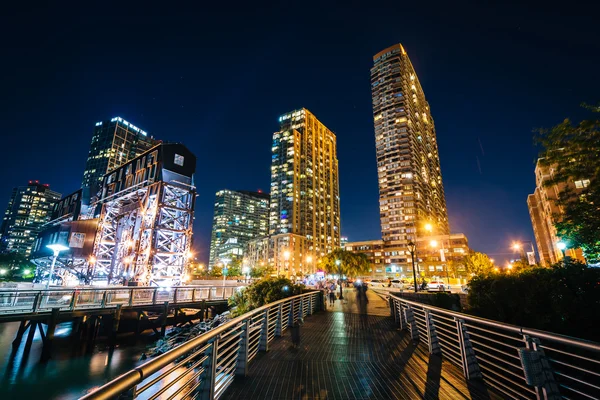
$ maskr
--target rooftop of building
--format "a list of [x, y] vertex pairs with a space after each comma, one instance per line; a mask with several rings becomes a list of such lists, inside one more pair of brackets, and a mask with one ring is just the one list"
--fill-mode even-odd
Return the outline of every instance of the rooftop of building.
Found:
[[373, 56], [373, 61], [375, 61], [383, 55], [387, 53], [391, 52], [394, 50], [399, 50], [403, 53], [401, 54], [406, 54], [406, 52], [401, 43], [398, 43], [384, 49]]

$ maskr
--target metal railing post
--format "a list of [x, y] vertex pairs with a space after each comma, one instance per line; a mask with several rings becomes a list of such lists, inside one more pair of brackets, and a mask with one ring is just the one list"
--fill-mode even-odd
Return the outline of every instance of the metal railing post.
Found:
[[132, 289], [130, 289], [129, 302], [129, 307], [132, 307], [133, 305], [134, 290]]
[[37, 312], [38, 309], [40, 305], [42, 297], [43, 296], [41, 291], [35, 294], [34, 303], [32, 307], [32, 312]]
[[279, 304], [277, 312], [277, 316], [275, 330], [275, 336], [277, 337], [281, 337], [282, 333], [282, 308], [283, 308], [282, 304]]
[[398, 316], [400, 328], [400, 330], [402, 330], [406, 329], [406, 322], [404, 318], [404, 315], [401, 301], [395, 299], [395, 308]]
[[192, 290], [192, 297], [191, 301], [194, 302], [195, 302], [196, 298], [196, 290], [194, 287]]
[[219, 336], [218, 336], [208, 343], [212, 343], [208, 351], [207, 358], [203, 363], [203, 367], [205, 370], [205, 375], [200, 387], [200, 394], [199, 398], [203, 400], [213, 400], [214, 398], [215, 385], [216, 373], [216, 368], [218, 361], [218, 346]]
[[404, 310], [406, 323], [410, 332], [411, 338], [414, 342], [419, 341], [419, 336], [417, 324], [414, 315], [411, 305], [407, 305], [406, 309]]
[[270, 310], [266, 309], [263, 317], [263, 321], [261, 325], [259, 348], [260, 351], [265, 351], [265, 352], [269, 350], [268, 333], [269, 318]]
[[72, 312], [76, 306], [77, 302], [78, 294], [79, 296], [79, 292], [78, 290], [74, 290], [71, 300], [70, 307], [69, 307]]
[[293, 325], [294, 321], [294, 314], [295, 302], [293, 298], [290, 302], [290, 308], [288, 318], [288, 322], [287, 326], [290, 327]]
[[308, 311], [307, 315], [312, 315], [313, 311], [313, 295], [312, 292], [309, 296], [308, 294], [309, 304]]
[[105, 308], [106, 307], [106, 303], [108, 294], [108, 292], [106, 289], [103, 293], [101, 303], [101, 308]]
[[439, 342], [436, 331], [434, 322], [430, 310], [424, 309], [425, 314], [426, 326], [427, 331], [429, 352], [431, 354], [440, 354], [441, 352]]
[[173, 297], [173, 301], [176, 305], [178, 302], [177, 296], [178, 294], [178, 288], [175, 288], [174, 290]]
[[299, 312], [299, 319], [305, 318], [304, 317], [304, 297], [300, 297]]
[[547, 400], [562, 399], [552, 371], [551, 366], [543, 350], [540, 346], [540, 341], [536, 338], [532, 338], [528, 335], [522, 335], [526, 344], [526, 348], [519, 348], [518, 350], [525, 379], [527, 384], [535, 388], [536, 396], [538, 400]]
[[461, 359], [464, 376], [468, 380], [481, 378], [482, 376], [475, 354], [472, 344], [471, 344], [468, 332], [464, 324], [464, 320], [455, 318], [459, 340]]
[[158, 290], [155, 288], [154, 290], [153, 288], [152, 304], [155, 305], [156, 305], [157, 295]]
[[248, 358], [249, 338], [249, 334], [250, 324], [249, 322], [251, 318], [247, 318], [244, 323], [243, 331], [241, 335], [242, 339], [239, 346], [237, 358], [236, 375], [244, 377], [247, 376], [248, 368]]
[[395, 305], [395, 300], [394, 298], [390, 296], [388, 301], [390, 309], [390, 311], [393, 316], [395, 322], [398, 323], [398, 320]]

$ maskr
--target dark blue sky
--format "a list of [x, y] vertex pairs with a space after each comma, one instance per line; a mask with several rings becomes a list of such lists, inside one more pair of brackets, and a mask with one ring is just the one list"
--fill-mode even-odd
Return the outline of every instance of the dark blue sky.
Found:
[[337, 134], [342, 200], [342, 233], [351, 240], [379, 238], [378, 199], [369, 74], [373, 53], [400, 41], [410, 56], [430, 104], [437, 131], [444, 184], [452, 231], [467, 233], [472, 248], [500, 259], [511, 256], [508, 246], [513, 239], [533, 239], [525, 197], [535, 188], [533, 170], [537, 152], [532, 139], [533, 128], [554, 125], [566, 117], [577, 119], [587, 116], [578, 104], [600, 102], [598, 6], [579, 8], [575, 2], [560, 3], [478, 5], [474, 3], [418, 5], [395, 1], [320, 5], [301, 2], [282, 4], [224, 2], [222, 7], [149, 5], [59, 9], [31, 5], [25, 10], [4, 10], [1, 17], [0, 132], [3, 138], [0, 177], [0, 202], [3, 208], [12, 187], [36, 178], [65, 194], [79, 188], [94, 122], [119, 115], [161, 139], [184, 142], [198, 156], [195, 242], [200, 258], [207, 260], [215, 191], [224, 188], [268, 191], [270, 175], [270, 142], [280, 114], [305, 106]]

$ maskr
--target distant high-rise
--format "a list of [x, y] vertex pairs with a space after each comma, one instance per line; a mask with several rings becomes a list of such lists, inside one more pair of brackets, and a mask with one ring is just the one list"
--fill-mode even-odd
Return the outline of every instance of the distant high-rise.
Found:
[[109, 120], [96, 123], [85, 168], [82, 184], [84, 202], [88, 203], [91, 198], [97, 195], [101, 187], [103, 178], [105, 174], [136, 157], [153, 147], [160, 142], [148, 136], [147, 132], [139, 128], [120, 117], [116, 117]]
[[[325, 126], [311, 113], [303, 108], [285, 114], [279, 117], [280, 129], [273, 134], [271, 176], [270, 219], [269, 234], [274, 235], [286, 234], [295, 235], [289, 244], [290, 249], [276, 249], [275, 263], [282, 263], [285, 256], [285, 264], [290, 266], [290, 273], [306, 270], [303, 265], [310, 268], [316, 263], [317, 259], [340, 246], [340, 207], [338, 165], [335, 134]], [[305, 242], [293, 244], [301, 236]], [[285, 248], [285, 240], [277, 240]]]
[[61, 199], [61, 194], [49, 189], [49, 185], [45, 184], [40, 184], [39, 181], [29, 181], [28, 186], [20, 186], [13, 189], [0, 230], [1, 238], [0, 249], [4, 252], [13, 252], [28, 257], [30, 256], [35, 240], [43, 225], [50, 220], [55, 204]]
[[441, 173], [435, 129], [429, 106], [410, 60], [401, 44], [398, 44], [380, 51], [373, 58], [374, 65], [371, 70], [371, 84], [379, 185], [380, 214], [382, 237], [386, 246], [405, 245], [409, 241], [425, 234], [423, 225], [428, 222], [435, 226], [435, 234], [449, 234], [447, 211]]
[[269, 194], [256, 192], [242, 191], [220, 190], [216, 195], [210, 250], [209, 266], [213, 266], [222, 258], [238, 258], [242, 257], [248, 243], [251, 239], [268, 236], [269, 227]]

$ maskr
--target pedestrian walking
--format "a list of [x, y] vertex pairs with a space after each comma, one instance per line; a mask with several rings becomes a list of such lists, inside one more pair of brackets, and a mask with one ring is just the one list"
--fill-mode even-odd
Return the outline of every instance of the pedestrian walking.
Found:
[[292, 348], [297, 350], [300, 344], [300, 325], [304, 323], [302, 318], [298, 318], [292, 325], [291, 328]]
[[332, 283], [329, 287], [328, 291], [329, 303], [330, 306], [334, 306], [335, 302], [335, 291], [336, 287], [334, 283]]

